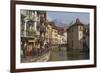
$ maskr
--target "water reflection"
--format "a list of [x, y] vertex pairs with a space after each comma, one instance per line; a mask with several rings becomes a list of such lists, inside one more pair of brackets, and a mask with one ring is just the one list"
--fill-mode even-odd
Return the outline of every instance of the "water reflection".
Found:
[[50, 57], [49, 61], [59, 61], [72, 60], [82, 60], [89, 59], [89, 50], [75, 49], [68, 50], [68, 48], [64, 47], [59, 47], [61, 48], [56, 47], [52, 47], [50, 51], [51, 55], [50, 53]]

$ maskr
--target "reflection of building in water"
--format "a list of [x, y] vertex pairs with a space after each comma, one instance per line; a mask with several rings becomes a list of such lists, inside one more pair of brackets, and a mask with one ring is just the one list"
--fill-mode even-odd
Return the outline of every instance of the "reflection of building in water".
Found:
[[[85, 31], [86, 33], [85, 25], [83, 23], [82, 24], [78, 18], [77, 18], [75, 23], [68, 28], [67, 31], [67, 38], [68, 48], [77, 49], [83, 49], [84, 47], [84, 43], [87, 43], [85, 42], [87, 41], [84, 42], [85, 39], [86, 41], [86, 36], [87, 37], [89, 37], [84, 34]], [[83, 36], [85, 35], [85, 37]], [[87, 38], [87, 40], [88, 40], [88, 39]]]
[[[46, 12], [42, 11], [38, 11], [28, 10], [21, 10], [21, 47], [23, 50], [23, 52], [24, 54], [29, 52], [29, 53], [34, 51], [32, 50], [36, 51], [41, 47], [39, 46], [44, 46], [40, 44], [40, 41], [42, 41], [46, 40], [44, 39], [45, 35], [44, 32], [45, 34], [45, 26], [46, 16]], [[41, 42], [43, 43], [45, 42]]]

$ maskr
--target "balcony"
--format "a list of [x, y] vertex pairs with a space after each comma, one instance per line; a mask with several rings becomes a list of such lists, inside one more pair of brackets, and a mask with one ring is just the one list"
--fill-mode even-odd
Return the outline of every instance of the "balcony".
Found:
[[33, 29], [27, 29], [26, 32], [26, 36], [35, 36], [36, 35], [36, 31]]

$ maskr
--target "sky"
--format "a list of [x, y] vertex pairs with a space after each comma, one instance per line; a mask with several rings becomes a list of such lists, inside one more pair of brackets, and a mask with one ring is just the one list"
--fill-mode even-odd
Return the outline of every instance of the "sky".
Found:
[[76, 20], [76, 18], [79, 18], [82, 23], [85, 24], [89, 24], [90, 18], [89, 19], [90, 15], [89, 13], [84, 13], [80, 12], [82, 13], [78, 12], [58, 12], [54, 11], [56, 12], [52, 11], [48, 11], [47, 14], [47, 19], [50, 21], [55, 21], [61, 23], [63, 23], [67, 25], [71, 23], [72, 21], [74, 23]]

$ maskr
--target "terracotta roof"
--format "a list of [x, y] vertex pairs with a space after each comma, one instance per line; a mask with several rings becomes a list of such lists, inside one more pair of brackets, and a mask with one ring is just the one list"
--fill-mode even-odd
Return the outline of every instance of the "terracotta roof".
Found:
[[49, 22], [47, 23], [53, 27], [51, 28], [57, 29], [57, 27], [54, 22]]
[[66, 32], [66, 28], [64, 27], [62, 27], [56, 26], [54, 22], [49, 22], [47, 23], [53, 27], [53, 29], [55, 29], [62, 33]]

